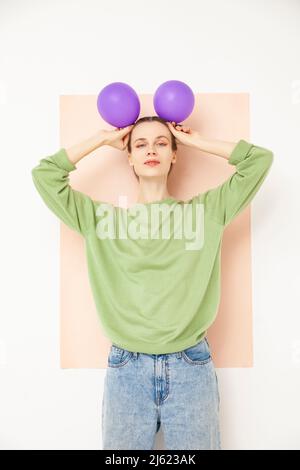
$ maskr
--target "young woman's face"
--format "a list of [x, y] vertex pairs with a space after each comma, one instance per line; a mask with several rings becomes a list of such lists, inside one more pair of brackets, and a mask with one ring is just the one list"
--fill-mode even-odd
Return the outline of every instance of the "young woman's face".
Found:
[[[138, 125], [133, 129], [131, 137], [131, 153], [129, 156], [129, 160], [133, 166], [136, 173], [139, 177], [167, 176], [171, 165], [171, 161], [175, 161], [175, 151], [172, 151], [171, 142], [171, 133], [165, 125], [159, 122], [153, 121], [151, 122], [144, 122]], [[159, 160], [159, 164], [153, 165], [153, 166], [145, 164], [146, 161], [152, 159]]]

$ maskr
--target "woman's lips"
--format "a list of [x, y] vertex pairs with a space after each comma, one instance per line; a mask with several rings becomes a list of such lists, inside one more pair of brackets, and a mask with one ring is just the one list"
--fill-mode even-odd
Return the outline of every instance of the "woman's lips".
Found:
[[156, 161], [149, 161], [144, 163], [146, 164], [144, 165], [153, 166], [160, 164], [160, 162]]

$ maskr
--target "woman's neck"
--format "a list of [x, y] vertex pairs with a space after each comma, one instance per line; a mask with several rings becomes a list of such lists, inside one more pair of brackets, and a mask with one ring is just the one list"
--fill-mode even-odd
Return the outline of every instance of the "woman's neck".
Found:
[[166, 192], [161, 193], [149, 194], [139, 193], [137, 199], [137, 203], [148, 203], [150, 202], [163, 200], [167, 199], [172, 198], [172, 197], [167, 190]]

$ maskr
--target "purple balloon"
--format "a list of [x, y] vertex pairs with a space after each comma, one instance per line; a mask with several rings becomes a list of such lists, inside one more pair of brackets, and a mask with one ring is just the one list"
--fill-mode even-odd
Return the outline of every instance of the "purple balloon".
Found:
[[192, 112], [195, 104], [195, 98], [193, 92], [190, 87], [181, 81], [175, 80], [171, 80], [165, 82], [159, 86], [155, 93], [153, 102], [156, 113], [161, 117], [167, 121], [179, 123], [186, 119]]
[[99, 113], [104, 120], [113, 126], [121, 128], [131, 125], [136, 121], [140, 113], [140, 101], [138, 96], [134, 89], [127, 84], [122, 82], [113, 82], [102, 89], [97, 98], [97, 108]]

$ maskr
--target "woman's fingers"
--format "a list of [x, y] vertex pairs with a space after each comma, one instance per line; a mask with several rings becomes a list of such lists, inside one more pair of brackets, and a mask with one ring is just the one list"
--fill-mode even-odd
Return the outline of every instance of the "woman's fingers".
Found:
[[190, 133], [191, 132], [191, 128], [187, 126], [184, 126], [176, 124], [173, 120], [171, 123], [174, 128], [179, 131], [182, 131], [186, 133]]

